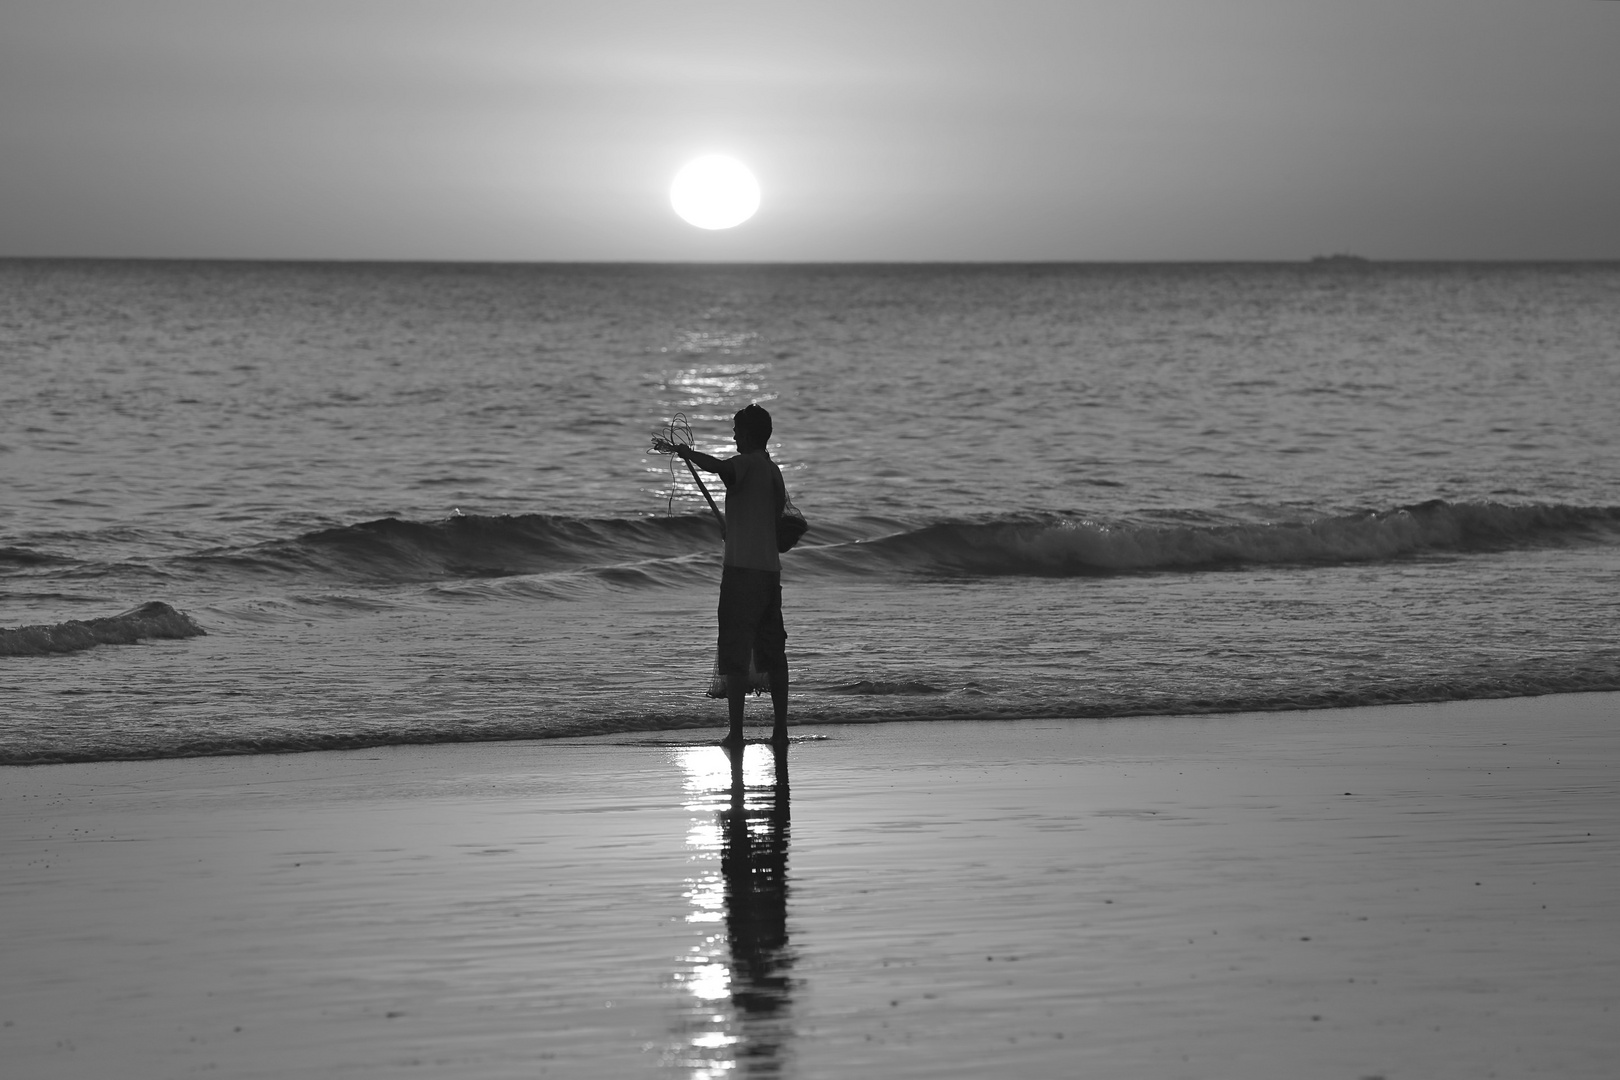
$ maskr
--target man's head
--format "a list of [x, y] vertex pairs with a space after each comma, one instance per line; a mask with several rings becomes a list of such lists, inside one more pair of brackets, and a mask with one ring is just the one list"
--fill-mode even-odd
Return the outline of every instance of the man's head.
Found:
[[772, 420], [768, 411], [757, 404], [751, 404], [734, 415], [734, 434], [740, 451], [763, 449], [768, 445], [772, 432]]

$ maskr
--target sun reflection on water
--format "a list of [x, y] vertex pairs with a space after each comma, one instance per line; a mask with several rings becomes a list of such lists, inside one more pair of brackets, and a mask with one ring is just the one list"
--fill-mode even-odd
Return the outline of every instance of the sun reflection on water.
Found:
[[660, 389], [673, 398], [667, 403], [684, 411], [697, 410], [704, 406], [737, 408], [746, 403], [770, 396], [766, 394], [766, 377], [771, 367], [769, 363], [707, 365], [682, 369], [666, 377]]
[[[695, 448], [715, 456], [728, 457], [736, 450], [730, 434], [733, 412], [747, 404], [770, 402], [778, 396], [768, 385], [772, 364], [738, 362], [702, 365], [648, 374], [658, 394], [659, 425], [680, 413], [692, 424]], [[683, 355], [743, 352], [759, 335], [749, 332], [682, 331], [675, 346], [661, 350]], [[703, 505], [696, 483], [667, 459], [648, 455], [645, 466], [650, 474], [659, 476], [659, 484], [649, 489], [669, 499]]]

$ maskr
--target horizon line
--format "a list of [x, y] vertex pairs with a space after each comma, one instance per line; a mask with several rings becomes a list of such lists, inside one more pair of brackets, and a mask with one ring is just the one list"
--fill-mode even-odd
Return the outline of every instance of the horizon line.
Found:
[[121, 255], [54, 255], [0, 254], [0, 262], [112, 262], [286, 264], [291, 265], [439, 265], [490, 266], [669, 267], [779, 267], [1074, 266], [1160, 266], [1315, 265], [1342, 268], [1384, 265], [1482, 264], [1587, 264], [1620, 263], [1620, 255], [1581, 257], [1417, 257], [1383, 258], [1344, 253], [1286, 258], [1084, 259], [926, 259], [689, 260], [669, 259], [487, 259], [465, 258]]

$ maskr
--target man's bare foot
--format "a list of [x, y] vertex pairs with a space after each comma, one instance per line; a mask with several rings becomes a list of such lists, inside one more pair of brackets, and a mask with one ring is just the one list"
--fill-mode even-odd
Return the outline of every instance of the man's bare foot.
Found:
[[787, 732], [784, 728], [778, 728], [773, 731], [771, 739], [772, 745], [778, 747], [784, 747], [788, 745], [789, 740]]
[[733, 732], [720, 741], [720, 746], [728, 750], [743, 748], [745, 742], [744, 738], [740, 732]]

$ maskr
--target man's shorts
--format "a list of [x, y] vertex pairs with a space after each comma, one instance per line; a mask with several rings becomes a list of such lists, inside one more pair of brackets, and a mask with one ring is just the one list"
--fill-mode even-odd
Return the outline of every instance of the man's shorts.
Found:
[[781, 607], [781, 572], [728, 566], [723, 567], [718, 613], [718, 661], [722, 674], [747, 677], [751, 655], [755, 669], [763, 674], [773, 670], [786, 670], [787, 664], [785, 653], [786, 636]]

